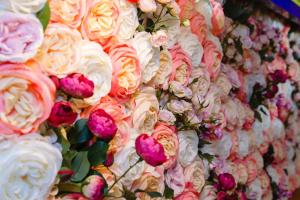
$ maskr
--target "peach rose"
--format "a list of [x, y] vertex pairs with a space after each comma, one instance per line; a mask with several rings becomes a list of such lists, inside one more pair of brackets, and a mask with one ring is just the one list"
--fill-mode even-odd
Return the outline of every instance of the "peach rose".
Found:
[[263, 193], [264, 194], [266, 194], [270, 188], [270, 179], [268, 175], [265, 171], [262, 171], [260, 175], [259, 174], [258, 178], [260, 181]]
[[191, 182], [196, 191], [200, 193], [205, 184], [205, 167], [202, 160], [199, 158], [185, 168], [184, 171], [185, 182]]
[[208, 35], [206, 39], [207, 40], [204, 40], [202, 46], [203, 44], [204, 53], [202, 62], [210, 74], [210, 76], [214, 79], [216, 78], [219, 73], [220, 69], [221, 62], [223, 54], [222, 53], [222, 47], [220, 43], [219, 39], [212, 35]]
[[140, 62], [137, 57], [136, 51], [132, 47], [125, 44], [121, 44], [111, 47], [109, 54], [112, 61], [113, 67], [113, 76], [111, 89], [110, 94], [113, 97], [123, 102], [128, 100], [132, 94], [136, 91], [139, 86], [141, 79], [141, 69]]
[[80, 58], [80, 52], [79, 43], [82, 39], [80, 34], [76, 29], [71, 29], [65, 25], [59, 24], [50, 24], [47, 28], [45, 32], [45, 37], [44, 41], [35, 58], [36, 61], [41, 64], [41, 66], [48, 74], [53, 75], [60, 76], [65, 76], [76, 71], [76, 66], [78, 65]]
[[184, 85], [187, 85], [188, 83], [192, 68], [191, 59], [186, 52], [182, 49], [180, 45], [175, 45], [170, 51], [170, 52], [172, 56], [173, 66], [171, 75], [169, 81], [177, 81]]
[[49, 0], [49, 4], [51, 11], [51, 22], [64, 24], [70, 27], [75, 29], [79, 27], [81, 23], [82, 19], [84, 15], [86, 4], [86, 0], [67, 0], [69, 1], [61, 0]]
[[41, 123], [45, 121], [49, 117], [54, 100], [55, 90], [55, 86], [50, 79], [39, 71], [35, 71], [23, 64], [2, 64], [0, 67], [0, 83], [1, 87], [0, 92], [0, 133], [5, 134], [11, 134], [16, 133], [21, 134], [25, 134], [36, 131]]
[[250, 158], [246, 158], [243, 163], [244, 163], [244, 164], [247, 168], [248, 179], [247, 182], [249, 183], [255, 180], [256, 177], [258, 172], [257, 171], [256, 162], [255, 160]]
[[184, 191], [179, 195], [174, 198], [174, 200], [194, 200], [199, 199], [199, 193], [194, 189], [196, 188], [194, 188], [192, 183], [188, 182], [185, 187]]
[[175, 128], [174, 126], [170, 126], [164, 123], [158, 122], [160, 123], [157, 123], [154, 129], [154, 131], [152, 135], [159, 143], [163, 145], [165, 154], [167, 158], [167, 161], [163, 164], [166, 170], [173, 166], [176, 161], [178, 153], [178, 149], [179, 143], [178, 138], [175, 132]]
[[28, 14], [23, 14], [8, 12], [0, 12], [0, 28], [1, 26], [0, 35], [0, 62], [15, 62], [20, 63], [25, 62], [31, 58], [36, 54], [38, 49], [41, 45], [43, 40], [43, 29], [41, 24], [35, 16]]
[[215, 35], [219, 35], [223, 32], [225, 24], [225, 18], [222, 6], [218, 1], [214, 0], [210, 0], [210, 1], [212, 8], [213, 13], [211, 21], [212, 25], [212, 33]]
[[180, 8], [180, 18], [181, 20], [190, 19], [192, 14], [195, 12], [195, 1], [193, 0], [177, 0], [177, 3]]
[[154, 127], [154, 126], [158, 120], [159, 103], [156, 96], [155, 89], [151, 87], [145, 87], [135, 96], [133, 100], [132, 100], [134, 105], [133, 106], [132, 121], [133, 127], [141, 132], [152, 132]]
[[206, 23], [205, 18], [204, 16], [197, 12], [195, 12], [191, 17], [190, 21], [190, 25], [192, 33], [193, 33], [198, 36], [197, 37], [200, 43], [202, 43], [205, 39], [208, 33], [208, 28]]

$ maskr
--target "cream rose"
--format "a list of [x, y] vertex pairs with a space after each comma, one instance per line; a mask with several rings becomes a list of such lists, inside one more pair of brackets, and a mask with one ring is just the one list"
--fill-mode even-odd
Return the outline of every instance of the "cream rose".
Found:
[[15, 62], [20, 63], [25, 62], [33, 57], [36, 53], [38, 49], [41, 45], [43, 40], [43, 29], [41, 24], [36, 17], [30, 14], [23, 14], [8, 12], [0, 12], [0, 28], [1, 26], [0, 35], [0, 62]]
[[196, 190], [200, 193], [202, 189], [205, 184], [205, 168], [203, 162], [200, 158], [199, 158], [185, 168], [184, 171], [185, 182], [191, 182]]
[[35, 71], [28, 66], [23, 64], [1, 64], [0, 69], [0, 133], [5, 134], [10, 134], [15, 133], [22, 134], [26, 134], [37, 130], [41, 123], [42, 123], [49, 117], [54, 100], [55, 92], [55, 87], [52, 81], [46, 76], [39, 71]]
[[50, 75], [63, 76], [75, 72], [77, 68], [80, 58], [80, 50], [79, 43], [82, 39], [80, 34], [76, 29], [71, 29], [65, 25], [59, 24], [50, 24], [46, 30], [45, 34], [45, 38], [43, 43], [36, 56], [35, 55], [35, 60], [40, 63], [42, 68]]
[[48, 0], [0, 0], [0, 10], [2, 9], [12, 11], [16, 13], [25, 13], [27, 14], [32, 13], [36, 13], [42, 9], [47, 1]]
[[101, 98], [105, 96], [109, 93], [111, 88], [112, 74], [112, 64], [109, 56], [103, 51], [101, 46], [97, 43], [85, 40], [80, 43], [80, 51], [81, 53], [79, 65], [76, 68], [78, 73], [82, 73], [86, 77], [94, 83], [94, 92], [93, 96], [88, 98], [84, 99], [85, 102], [91, 105], [98, 103]]
[[181, 28], [180, 37], [179, 35], [178, 42], [182, 48], [188, 55], [191, 59], [192, 66], [195, 67], [199, 67], [200, 64], [202, 59], [203, 53], [203, 48], [201, 44], [199, 42], [197, 36], [192, 33], [191, 32], [188, 28]]
[[178, 159], [182, 166], [186, 167], [187, 166], [192, 163], [198, 154], [198, 147], [199, 139], [197, 134], [194, 130], [190, 130], [188, 131], [182, 131], [178, 132], [179, 146], [179, 154]]
[[15, 199], [22, 200], [26, 200], [30, 199], [35, 200], [46, 199], [56, 178], [57, 173], [61, 166], [62, 160], [62, 156], [59, 150], [50, 144], [47, 140], [36, 134], [32, 134], [27, 136], [17, 137], [0, 137], [0, 154], [1, 158], [0, 163], [0, 169], [4, 172], [1, 176], [0, 183], [0, 199], [5, 200]]
[[151, 41], [151, 34], [146, 32], [138, 32], [131, 41], [131, 45], [135, 48], [138, 57], [141, 63], [142, 71], [142, 81], [145, 83], [149, 82], [155, 75], [159, 69], [160, 68], [159, 49], [152, 46]]
[[146, 87], [141, 90], [133, 100], [134, 102], [133, 101], [134, 106], [132, 116], [132, 123], [134, 128], [142, 132], [152, 132], [155, 125], [158, 119], [159, 103], [156, 96], [155, 91], [155, 89], [151, 87]]

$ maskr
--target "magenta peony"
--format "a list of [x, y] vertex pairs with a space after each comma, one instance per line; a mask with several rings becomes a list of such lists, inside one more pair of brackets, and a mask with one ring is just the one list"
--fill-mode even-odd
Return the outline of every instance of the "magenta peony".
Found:
[[136, 139], [135, 144], [136, 150], [138, 154], [145, 162], [154, 167], [163, 164], [165, 161], [166, 163], [167, 158], [166, 158], [163, 146], [159, 143], [158, 144], [157, 140], [152, 137], [147, 135], [148, 134], [142, 134]]
[[87, 98], [92, 96], [94, 92], [94, 84], [91, 80], [87, 79], [84, 75], [77, 73], [72, 73], [65, 77], [60, 80], [60, 89], [70, 96], [77, 98]]
[[83, 181], [82, 192], [86, 198], [87, 197], [90, 200], [102, 200], [104, 197], [104, 190], [106, 186], [106, 183], [104, 179], [100, 176], [96, 175], [92, 175], [85, 179], [84, 183]]
[[217, 185], [221, 188], [219, 189], [226, 191], [234, 189], [236, 185], [236, 183], [234, 178], [231, 174], [227, 173], [223, 173], [218, 176], [219, 185]]
[[68, 125], [73, 124], [77, 117], [77, 113], [73, 111], [73, 110], [70, 103], [69, 102], [65, 102], [61, 101], [60, 102], [56, 102], [52, 108], [50, 116], [48, 119], [48, 123], [52, 126], [54, 127], [58, 127], [62, 125]]
[[104, 140], [111, 140], [115, 135], [117, 131], [117, 127], [113, 118], [107, 113], [102, 109], [97, 109], [90, 114], [88, 121], [88, 126], [91, 132], [97, 137]]

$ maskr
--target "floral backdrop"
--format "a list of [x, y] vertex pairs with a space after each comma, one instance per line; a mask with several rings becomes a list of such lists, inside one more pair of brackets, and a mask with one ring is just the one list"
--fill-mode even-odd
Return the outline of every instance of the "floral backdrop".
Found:
[[0, 200], [148, 200], [152, 199], [197, 200], [257, 200], [288, 199], [300, 185], [300, 118], [300, 33], [293, 26], [263, 10], [257, 9], [250, 13], [247, 9], [228, 6], [223, 10], [223, 2], [218, 0], [6, 0], [0, 0]]

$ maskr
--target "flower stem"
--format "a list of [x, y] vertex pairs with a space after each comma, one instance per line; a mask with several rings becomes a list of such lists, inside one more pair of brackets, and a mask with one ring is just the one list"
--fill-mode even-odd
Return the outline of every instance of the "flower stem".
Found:
[[140, 162], [142, 161], [141, 157], [140, 159], [138, 159], [136, 163], [135, 163], [131, 166], [117, 179], [115, 181], [112, 185], [113, 186], [109, 186], [111, 187], [107, 190], [107, 195], [108, 193], [121, 179], [135, 166]]

